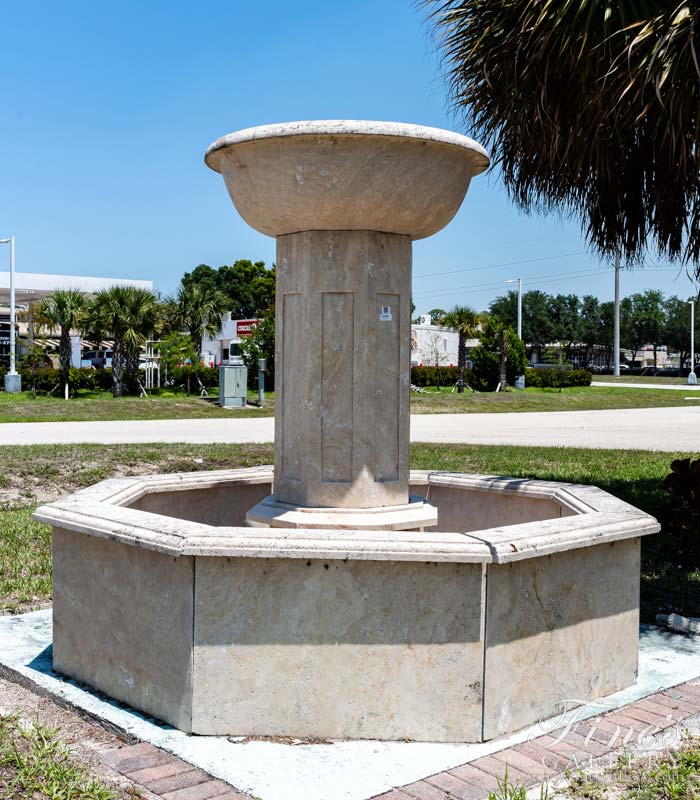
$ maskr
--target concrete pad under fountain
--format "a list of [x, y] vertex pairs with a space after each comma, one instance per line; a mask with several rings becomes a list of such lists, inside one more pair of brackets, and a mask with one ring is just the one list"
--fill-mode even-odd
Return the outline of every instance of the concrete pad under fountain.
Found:
[[223, 174], [234, 204], [252, 227], [277, 238], [276, 467], [110, 480], [37, 510], [35, 517], [54, 527], [54, 668], [189, 733], [477, 742], [518, 730], [572, 703], [603, 697], [636, 681], [641, 536], [658, 531], [656, 520], [594, 487], [435, 472], [408, 472], [411, 240], [434, 234], [456, 214], [472, 178], [488, 166], [487, 154], [471, 139], [436, 129], [390, 123], [329, 121], [267, 126], [225, 136], [207, 150], [207, 164]]

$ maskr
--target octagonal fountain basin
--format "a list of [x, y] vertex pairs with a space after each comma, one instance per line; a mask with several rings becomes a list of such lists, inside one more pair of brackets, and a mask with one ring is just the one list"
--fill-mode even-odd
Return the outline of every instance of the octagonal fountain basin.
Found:
[[54, 669], [189, 733], [220, 735], [282, 735], [295, 737], [477, 742], [515, 731], [559, 712], [563, 706], [598, 699], [635, 682], [637, 672], [640, 537], [658, 531], [656, 520], [594, 487], [485, 476], [411, 471], [411, 494], [424, 496], [437, 507], [440, 523], [434, 530], [414, 531], [243, 527], [247, 510], [272, 492], [273, 468], [261, 468], [108, 480], [37, 510], [34, 518], [53, 526], [54, 614]]

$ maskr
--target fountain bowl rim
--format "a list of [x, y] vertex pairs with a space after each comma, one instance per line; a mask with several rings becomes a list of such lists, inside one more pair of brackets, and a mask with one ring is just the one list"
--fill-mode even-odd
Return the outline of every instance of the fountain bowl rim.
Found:
[[378, 136], [434, 142], [438, 144], [458, 147], [470, 151], [475, 157], [474, 176], [483, 172], [490, 166], [490, 157], [487, 151], [476, 141], [462, 134], [439, 128], [408, 123], [366, 120], [308, 120], [270, 124], [242, 129], [225, 135], [216, 140], [207, 148], [204, 159], [207, 166], [217, 172], [222, 173], [221, 158], [223, 151], [236, 145], [256, 141], [299, 136], [352, 137]]

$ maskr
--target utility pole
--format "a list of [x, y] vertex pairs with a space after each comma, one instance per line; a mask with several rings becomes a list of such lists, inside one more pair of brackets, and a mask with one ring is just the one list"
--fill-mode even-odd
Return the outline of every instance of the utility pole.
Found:
[[[507, 280], [506, 283], [509, 284], [517, 282], [518, 286], [517, 305], [517, 332], [518, 338], [522, 340], [522, 278], [518, 277], [517, 279]], [[515, 387], [519, 389], [525, 389], [525, 375], [520, 375], [516, 377]]]
[[620, 373], [620, 248], [617, 249], [615, 263], [615, 289], [614, 312], [614, 342], [613, 346], [614, 352], [614, 363], [613, 375], [619, 377]]
[[688, 385], [697, 385], [697, 379], [695, 371], [695, 346], [694, 333], [695, 323], [694, 319], [695, 315], [694, 311], [695, 309], [695, 299], [689, 301], [691, 312], [691, 327], [690, 331], [691, 353], [691, 357], [690, 372], [688, 378]]
[[16, 335], [15, 331], [16, 321], [15, 278], [15, 237], [12, 236], [8, 238], [0, 239], [0, 243], [9, 243], [10, 247], [10, 332], [9, 336], [10, 342], [10, 368], [4, 379], [4, 388], [7, 393], [19, 393], [21, 390], [21, 377], [16, 371]]

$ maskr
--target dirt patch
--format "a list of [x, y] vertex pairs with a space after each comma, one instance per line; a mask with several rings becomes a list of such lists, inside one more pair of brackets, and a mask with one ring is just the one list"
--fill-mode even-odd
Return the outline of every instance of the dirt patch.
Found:
[[23, 507], [52, 501], [108, 478], [130, 477], [149, 474], [196, 471], [252, 466], [272, 462], [272, 445], [202, 445], [142, 444], [138, 445], [60, 445], [17, 447], [0, 447], [0, 508]]

